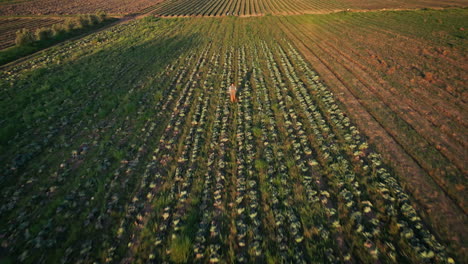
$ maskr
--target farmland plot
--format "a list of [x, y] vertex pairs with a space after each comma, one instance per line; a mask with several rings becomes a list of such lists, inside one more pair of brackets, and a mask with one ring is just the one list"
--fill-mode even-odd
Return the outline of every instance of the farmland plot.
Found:
[[[29, 263], [88, 263], [202, 262], [373, 263], [378, 261], [386, 263], [423, 262], [453, 263], [460, 255], [447, 249], [415, 209], [411, 196], [403, 189], [397, 176], [392, 173], [338, 104], [334, 95], [291, 42], [265, 27], [262, 20], [227, 18], [146, 19], [119, 26], [48, 51], [45, 55], [11, 69], [2, 76], [2, 130], [0, 163], [8, 165], [2, 168], [0, 226], [3, 247], [11, 260]], [[239, 103], [230, 103], [226, 89], [231, 82], [237, 83]]]
[[62, 1], [54, 0], [21, 0], [16, 1], [0, 3], [0, 16], [27, 15], [63, 15], [84, 14], [95, 13], [98, 11], [102, 11], [111, 14], [129, 14], [138, 13], [146, 9], [156, 5], [162, 1], [160, 0], [138, 0], [134, 1], [118, 0], [66, 0]]
[[466, 7], [468, 2], [461, 0], [440, 1], [430, 0], [370, 0], [365, 1], [355, 0], [207, 0], [168, 0], [154, 7], [154, 14], [161, 16], [254, 16], [272, 14], [279, 14], [283, 15], [290, 14], [317, 14], [335, 12], [349, 10], [358, 10], [363, 11], [381, 9], [403, 9], [426, 8], [449, 7]]
[[[405, 175], [402, 180], [428, 214], [428, 218], [441, 230], [447, 240], [458, 241], [466, 225], [467, 200], [466, 191], [467, 158], [466, 105], [466, 34], [463, 29], [466, 10], [387, 12], [295, 17], [283, 17], [279, 25], [302, 51], [346, 107], [350, 115], [378, 147], [400, 175]], [[433, 210], [446, 213], [433, 214]], [[454, 229], [445, 229], [449, 224]]]
[[0, 35], [2, 36], [0, 40], [0, 49], [2, 49], [15, 45], [16, 32], [21, 29], [26, 28], [33, 32], [37, 29], [43, 27], [49, 27], [54, 24], [59, 23], [64, 19], [54, 18], [21, 18], [0, 18]]

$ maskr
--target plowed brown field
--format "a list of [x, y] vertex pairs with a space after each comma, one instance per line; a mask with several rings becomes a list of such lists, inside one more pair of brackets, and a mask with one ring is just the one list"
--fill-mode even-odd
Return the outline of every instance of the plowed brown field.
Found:
[[426, 8], [465, 7], [468, 5], [468, 1], [462, 0], [436, 1], [432, 0], [412, 0], [408, 1], [402, 0], [370, 0], [366, 1], [354, 0], [336, 0], [332, 1], [322, 0], [261, 0], [254, 1], [250, 0], [237, 0], [233, 1], [223, 0], [168, 0], [155, 8], [155, 14], [162, 16], [229, 16], [254, 16], [270, 14], [290, 15], [293, 14], [316, 14], [336, 12], [348, 10], [357, 11], [361, 11], [387, 9], [403, 9]]
[[159, 3], [162, 0], [138, 0], [134, 1], [124, 0], [98, 0], [94, 1], [86, 0], [67, 0], [63, 1], [57, 0], [39, 0], [35, 1], [31, 1], [9, 4], [0, 5], [0, 16], [23, 15], [48, 15], [81, 14], [94, 13], [98, 11], [103, 11], [110, 14], [124, 14], [137, 13], [143, 10]]

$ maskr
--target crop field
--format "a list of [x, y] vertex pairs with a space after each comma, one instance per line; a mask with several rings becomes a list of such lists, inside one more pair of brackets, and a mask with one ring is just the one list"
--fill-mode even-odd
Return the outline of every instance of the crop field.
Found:
[[[388, 34], [389, 43], [371, 42], [368, 47], [381, 56], [380, 50], [408, 35], [395, 21], [402, 12], [395, 12], [379, 29], [379, 16], [335, 14], [325, 16], [189, 18], [146, 18], [132, 21], [46, 51], [43, 55], [14, 66], [0, 76], [1, 97], [0, 164], [5, 164], [0, 175], [1, 191], [0, 224], [1, 248], [7, 261], [33, 263], [390, 263], [463, 263], [466, 258], [466, 221], [464, 191], [453, 192], [466, 184], [462, 180], [466, 168], [457, 163], [456, 149], [435, 149], [438, 168], [424, 167], [434, 161], [416, 151], [402, 150], [420, 165], [422, 186], [429, 185], [431, 189], [420, 189], [411, 182], [411, 170], [402, 173], [362, 122], [370, 114], [389, 135], [394, 127], [364, 104], [362, 112], [350, 107], [352, 97], [342, 101], [343, 86], [355, 96], [361, 92], [353, 89], [373, 88], [374, 99], [355, 99], [375, 104], [384, 113], [395, 111], [396, 116], [406, 121], [409, 117], [393, 108], [397, 96], [412, 101], [418, 92], [423, 96], [437, 91], [463, 107], [463, 90], [449, 90], [435, 82], [401, 95], [406, 75], [384, 79], [395, 87], [390, 94], [383, 93], [387, 86], [377, 78], [386, 70], [359, 57], [365, 49], [360, 48], [359, 38], [372, 30], [374, 39]], [[445, 57], [438, 60], [452, 75], [435, 77], [466, 82], [449, 60], [465, 54], [463, 41], [449, 36], [440, 44], [422, 31], [413, 38], [426, 41], [428, 51], [451, 44]], [[346, 63], [358, 63], [363, 80], [374, 80], [373, 85], [336, 85], [323, 65], [338, 79], [345, 79], [335, 47], [341, 43]], [[421, 146], [431, 152], [438, 133], [409, 123], [412, 130], [388, 146], [408, 146], [406, 137], [428, 143]], [[462, 122], [441, 111], [433, 114], [435, 120], [455, 123], [448, 128], [451, 133], [460, 133], [459, 137], [443, 137], [453, 146], [464, 143]], [[367, 27], [356, 33], [354, 43], [346, 33], [337, 41], [329, 31], [358, 27], [364, 20]], [[238, 88], [238, 103], [229, 102], [227, 87], [234, 81]], [[413, 46], [391, 49], [396, 61], [412, 51]], [[440, 105], [428, 101], [409, 112], [414, 115]], [[461, 17], [467, 11], [453, 10], [451, 17]], [[429, 56], [413, 64], [434, 63]], [[374, 67], [375, 71], [370, 78], [366, 67]], [[442, 131], [443, 122], [430, 127]], [[416, 119], [424, 127], [427, 118]], [[431, 196], [439, 202], [423, 200]], [[443, 20], [453, 26], [459, 22]]]
[[[276, 26], [282, 28], [287, 35], [300, 49], [344, 105], [350, 116], [377, 147], [400, 175], [405, 175], [402, 180], [435, 225], [452, 241], [460, 241], [460, 229], [446, 230], [447, 225], [464, 229], [467, 209], [466, 177], [459, 177], [468, 173], [466, 161], [468, 140], [466, 132], [467, 109], [466, 104], [468, 79], [466, 75], [468, 67], [466, 60], [467, 35], [463, 29], [467, 14], [465, 10], [453, 11], [428, 11], [361, 13], [341, 15], [295, 16], [281, 18]], [[444, 214], [432, 214], [435, 210]], [[272, 19], [272, 24], [279, 20]]]
[[27, 15], [67, 15], [96, 13], [98, 11], [102, 11], [111, 14], [129, 14], [138, 13], [143, 10], [151, 7], [161, 2], [163, 0], [136, 0], [134, 1], [122, 0], [46, 0], [29, 0], [23, 1], [0, 2], [0, 16]]
[[465, 7], [468, 3], [463, 0], [440, 1], [432, 0], [397, 0], [393, 1], [371, 0], [364, 1], [358, 0], [207, 0], [167, 0], [154, 7], [154, 14], [161, 16], [227, 16], [252, 16], [272, 14], [280, 14], [284, 15], [289, 14], [318, 14], [349, 10], [398, 9], [418, 8], [441, 7]]
[[22, 28], [26, 28], [33, 32], [38, 28], [50, 26], [57, 23], [60, 23], [64, 19], [54, 18], [23, 18], [17, 17], [19, 18], [0, 18], [0, 36], [1, 34], [0, 43], [0, 49], [2, 49], [15, 45], [16, 32]]

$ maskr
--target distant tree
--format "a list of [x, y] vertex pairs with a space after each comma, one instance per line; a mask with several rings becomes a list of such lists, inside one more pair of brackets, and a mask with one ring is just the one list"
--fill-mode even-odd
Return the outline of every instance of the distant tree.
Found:
[[53, 23], [52, 28], [53, 35], [58, 35], [62, 34], [66, 32], [66, 29], [64, 24], [54, 24]]
[[88, 18], [90, 22], [90, 25], [95, 25], [100, 23], [101, 22], [99, 17], [97, 15], [93, 14], [89, 15], [88, 14]]
[[97, 18], [98, 16], [99, 22], [102, 22], [106, 20], [107, 19], [107, 15], [106, 13], [102, 11], [98, 11], [96, 14]]
[[15, 42], [17, 46], [23, 46], [28, 45], [34, 42], [35, 40], [34, 36], [30, 30], [24, 28], [16, 32], [16, 37]]
[[41, 41], [49, 39], [53, 37], [53, 32], [51, 28], [48, 28], [44, 27], [36, 30], [35, 34], [36, 36], [36, 40]]
[[78, 18], [78, 27], [80, 28], [84, 28], [90, 25], [90, 20], [89, 15], [80, 15]]
[[76, 20], [71, 19], [67, 19], [64, 24], [64, 28], [66, 32], [69, 32], [77, 28], [78, 28], [78, 24]]

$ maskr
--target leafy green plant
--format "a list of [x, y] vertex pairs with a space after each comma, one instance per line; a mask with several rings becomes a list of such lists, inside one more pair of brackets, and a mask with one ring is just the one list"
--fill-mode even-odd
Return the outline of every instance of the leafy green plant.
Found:
[[262, 170], [266, 169], [268, 165], [264, 160], [260, 159], [256, 159], [255, 162], [255, 168], [258, 170]]
[[188, 262], [191, 251], [191, 243], [188, 237], [182, 236], [181, 236], [174, 239], [173, 239], [171, 244], [170, 247], [170, 252], [171, 252], [170, 256], [171, 260], [175, 263], [186, 263]]

